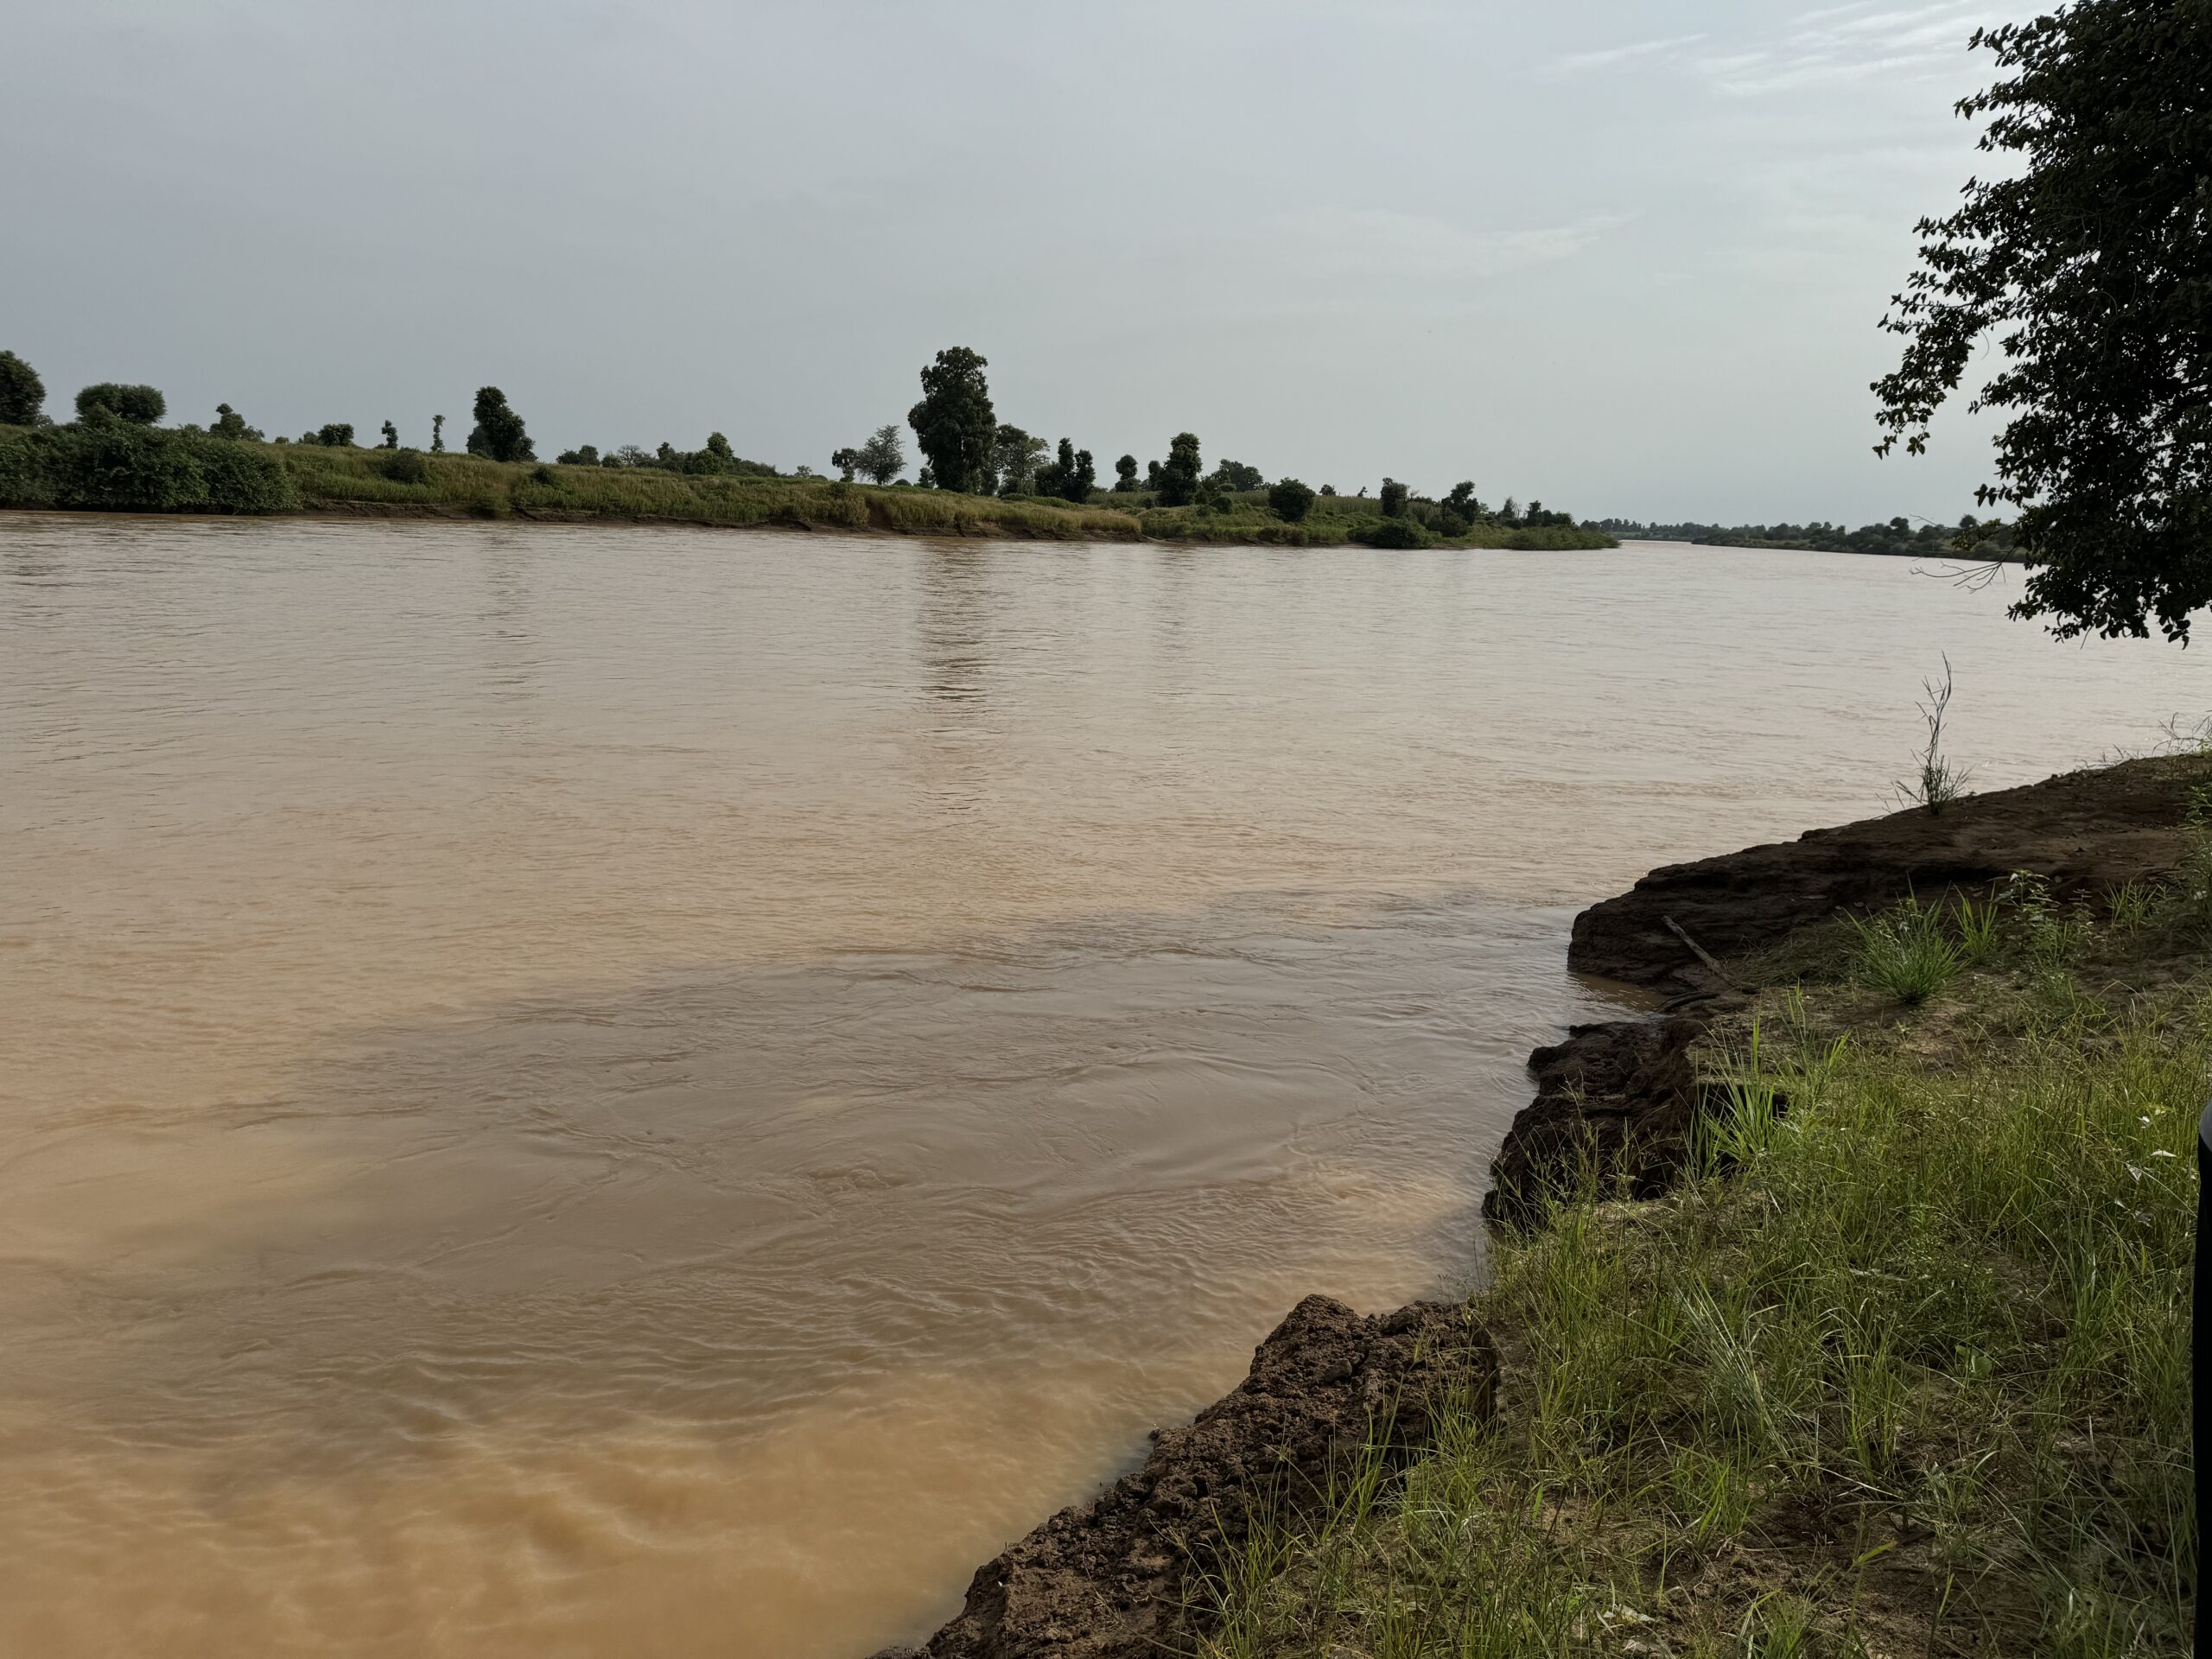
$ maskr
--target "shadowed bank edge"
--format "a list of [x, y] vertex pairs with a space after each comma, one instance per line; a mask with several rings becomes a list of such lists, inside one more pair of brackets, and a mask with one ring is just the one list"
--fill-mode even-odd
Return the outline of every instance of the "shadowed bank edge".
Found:
[[[1490, 1450], [1550, 1415], [1560, 1374], [1526, 1362], [1541, 1333], [1514, 1327], [1529, 1297], [1492, 1294], [1465, 1306], [1423, 1302], [1364, 1319], [1328, 1298], [1309, 1297], [1260, 1345], [1246, 1380], [1185, 1427], [1157, 1432], [1144, 1465], [1039, 1527], [976, 1573], [961, 1613], [919, 1649], [887, 1649], [878, 1659], [1147, 1659], [1164, 1653], [1719, 1652], [1700, 1631], [1735, 1632], [1731, 1653], [1889, 1652], [1897, 1642], [1944, 1651], [2181, 1652], [2194, 1617], [2194, 1518], [2127, 1512], [2088, 1567], [1981, 1551], [1980, 1577], [1942, 1553], [1942, 1520], [1825, 1491], [1832, 1450], [1745, 1465], [1700, 1448], [1697, 1410], [1634, 1409], [1671, 1425], [1673, 1468], [1707, 1471], [1714, 1496], [1682, 1503], [1643, 1487], [1600, 1522], [1601, 1498], [1516, 1484], [1514, 1461]], [[2149, 1065], [2174, 1102], [2139, 1078], [2120, 1090], [2121, 1116], [2155, 1137], [2194, 1112], [2212, 1041], [2201, 969], [2212, 904], [2212, 762], [2189, 755], [2133, 760], [1656, 871], [1575, 919], [1568, 965], [1663, 997], [1654, 1014], [1579, 1027], [1529, 1060], [1539, 1093], [1507, 1133], [1484, 1205], [1505, 1252], [1569, 1260], [1675, 1250], [1667, 1228], [1703, 1228], [1745, 1261], [1738, 1189], [1780, 1189], [1754, 1167], [1783, 1123], [1810, 1142], [1820, 1090], [1848, 1052], [1872, 1057], [1859, 1087], [1877, 1096], [1948, 1077], [2034, 1094], [2024, 1065], [2067, 1066], [2053, 1098], [2101, 1089], [2094, 1065]], [[2190, 1454], [2155, 1431], [2142, 1455], [2101, 1395], [2108, 1487], [2170, 1511]], [[1868, 983], [1878, 944], [1922, 931], [1957, 991], [1897, 996]], [[1419, 1541], [1433, 1491], [1474, 1471], [1525, 1514], [1482, 1533], [1483, 1495], [1460, 1491], [1454, 1541], [1440, 1553]], [[1959, 1311], [1924, 1370], [1965, 1388], [2009, 1350]], [[2066, 1312], [2013, 1295], [2014, 1343], [2066, 1371]], [[1878, 1486], [1904, 1454], [1904, 1405], [1866, 1452], [1854, 1389], [1840, 1432]], [[1597, 1594], [1586, 1552], [1573, 1563], [1538, 1560], [1563, 1532], [1590, 1533], [1631, 1570]], [[1770, 1402], [1748, 1360], [1742, 1376], [1763, 1421], [1794, 1414], [1820, 1441], [1827, 1402]], [[1745, 1353], [1759, 1344], [1759, 1310], [1689, 1308], [1688, 1328], [1728, 1325]], [[2101, 1427], [2095, 1420], [2041, 1430], [2053, 1455], [2080, 1463]], [[1631, 1548], [1638, 1510], [1679, 1512], [1651, 1579], [1649, 1537]], [[1857, 1122], [1845, 1158], [1879, 1160], [1911, 1143]], [[1762, 1020], [1795, 1030], [1809, 1060], [1762, 1059]], [[2133, 1586], [2100, 1614], [2065, 1574], [2078, 1572]], [[2139, 1187], [2177, 1154], [2159, 1146], [2122, 1152]], [[1689, 1373], [1703, 1389], [1729, 1367], [1683, 1338]], [[2165, 1262], [2157, 1289], [2186, 1310], [2186, 1259]], [[2072, 1122], [2035, 1157], [2056, 1165], [2085, 1123]], [[1481, 1556], [1518, 1529], [1525, 1537], [1510, 1563]], [[1853, 1376], [1903, 1362], [1850, 1352]], [[2142, 1339], [2172, 1370], [2166, 1327]], [[1626, 1372], [1656, 1362], [1624, 1349], [1612, 1360]], [[1813, 1042], [1808, 987], [1826, 1026]]]

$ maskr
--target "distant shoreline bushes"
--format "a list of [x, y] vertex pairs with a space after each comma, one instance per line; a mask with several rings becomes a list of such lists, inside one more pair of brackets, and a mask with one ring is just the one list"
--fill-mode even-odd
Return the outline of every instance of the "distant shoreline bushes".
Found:
[[1984, 561], [2008, 557], [2013, 550], [2008, 526], [1982, 524], [1968, 514], [1955, 527], [1926, 521], [1916, 525], [1902, 516], [1853, 531], [1825, 521], [1795, 524], [1720, 525], [1692, 522], [1662, 524], [1611, 518], [1593, 521], [1593, 525], [1618, 537], [1766, 550], [1846, 552], [1890, 556], [1939, 556], [1969, 554]]
[[262, 514], [298, 510], [302, 501], [284, 466], [261, 447], [186, 429], [163, 429], [136, 423], [96, 405], [91, 417], [71, 424], [34, 429], [0, 446], [0, 505], [125, 512]]

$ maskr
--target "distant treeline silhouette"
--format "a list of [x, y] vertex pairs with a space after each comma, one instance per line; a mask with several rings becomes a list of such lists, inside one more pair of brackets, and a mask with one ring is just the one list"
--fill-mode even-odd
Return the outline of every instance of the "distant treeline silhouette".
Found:
[[1825, 521], [1796, 524], [1721, 525], [1691, 522], [1666, 524], [1610, 518], [1592, 521], [1591, 527], [1621, 538], [1678, 541], [1707, 545], [1847, 552], [1896, 556], [1933, 556], [1969, 551], [1981, 559], [2001, 557], [2011, 550], [2010, 538], [2002, 526], [1986, 524], [1967, 514], [1955, 526], [1923, 521], [1916, 524], [1902, 516], [1854, 530]]

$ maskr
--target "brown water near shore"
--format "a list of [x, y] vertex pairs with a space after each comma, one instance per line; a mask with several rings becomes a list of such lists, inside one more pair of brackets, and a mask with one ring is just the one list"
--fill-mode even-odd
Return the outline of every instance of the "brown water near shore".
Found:
[[1484, 1166], [1527, 1090], [1522, 1057], [1596, 1002], [1563, 973], [1567, 915], [1655, 864], [1881, 810], [1916, 740], [1918, 678], [1952, 657], [1955, 748], [1993, 786], [2158, 741], [2159, 720], [2212, 704], [2202, 665], [2155, 644], [2058, 645], [2000, 615], [2007, 591], [1961, 589], [1895, 561], [1675, 547], [1558, 555], [966, 545], [629, 529], [2, 518], [0, 535], [0, 1653], [842, 1656], [927, 1629], [955, 1605], [969, 1568], [1241, 1375], [1253, 1343], [1307, 1291], [1382, 1307], [1475, 1273]]

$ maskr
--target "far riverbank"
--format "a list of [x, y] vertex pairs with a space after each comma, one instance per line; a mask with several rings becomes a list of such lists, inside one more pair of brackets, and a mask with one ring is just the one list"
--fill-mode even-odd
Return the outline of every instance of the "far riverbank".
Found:
[[[821, 478], [683, 473], [658, 467], [499, 462], [467, 454], [241, 442], [195, 446], [224, 460], [251, 458], [254, 475], [238, 498], [256, 515], [674, 524], [1057, 541], [1161, 542], [1222, 545], [1452, 547], [1535, 551], [1612, 549], [1613, 537], [1578, 525], [1480, 523], [1459, 536], [1444, 538], [1406, 517], [1384, 517], [1379, 502], [1365, 497], [1319, 497], [1304, 519], [1291, 523], [1270, 509], [1262, 491], [1224, 497], [1218, 506], [1160, 507], [1141, 494], [1079, 504], [1046, 498], [981, 496], [902, 486], [878, 486]], [[191, 489], [191, 480], [127, 478], [122, 489], [104, 472], [97, 492], [22, 461], [28, 441], [0, 435], [0, 509], [222, 512], [243, 510], [220, 489]]]

